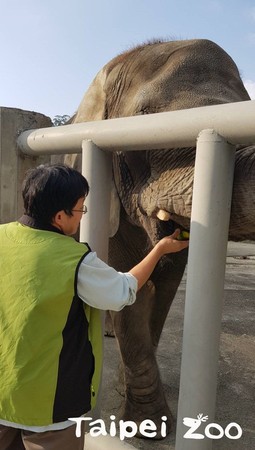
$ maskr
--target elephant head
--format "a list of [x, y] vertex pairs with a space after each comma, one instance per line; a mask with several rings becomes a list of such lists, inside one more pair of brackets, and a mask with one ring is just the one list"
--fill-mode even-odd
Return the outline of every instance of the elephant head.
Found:
[[[103, 67], [97, 75], [86, 93], [72, 122], [78, 122], [123, 117], [225, 103], [242, 101], [251, 99], [245, 89], [236, 66], [232, 59], [219, 46], [207, 40], [191, 40], [187, 41], [156, 42], [138, 47], [115, 58]], [[167, 221], [171, 219], [188, 229], [191, 210], [195, 149], [168, 149], [158, 151], [129, 152], [114, 154], [114, 179], [118, 194], [113, 196], [114, 224], [111, 236], [117, 231], [116, 211], [119, 211], [118, 198], [130, 218], [138, 225], [146, 228], [147, 218]], [[230, 239], [254, 239], [253, 218], [249, 218], [248, 212], [252, 209], [252, 200], [248, 194], [254, 185], [254, 176], [250, 169], [254, 161], [254, 152], [252, 148], [238, 151], [237, 158], [230, 230]], [[243, 170], [245, 164], [246, 181], [244, 183]], [[153, 243], [158, 239], [149, 233]], [[171, 222], [167, 228], [171, 229]]]
[[[102, 68], [87, 91], [72, 121], [80, 122], [130, 116], [249, 100], [235, 63], [226, 52], [213, 42], [206, 40], [186, 40], [167, 42], [154, 42], [139, 46], [116, 57]], [[119, 205], [120, 221], [115, 223], [114, 236], [110, 241], [109, 261], [119, 270], [128, 271], [163, 236], [171, 233], [177, 225], [188, 229], [191, 211], [195, 148], [162, 149], [137, 152], [122, 152], [120, 148], [113, 158], [113, 173], [116, 192], [114, 203]], [[187, 251], [180, 254], [165, 257], [156, 268], [150, 280], [139, 295], [135, 304], [117, 313], [112, 314], [116, 336], [118, 340], [124, 366], [126, 393], [124, 418], [139, 422], [148, 417], [158, 424], [163, 414], [168, 417], [169, 429], [171, 428], [171, 415], [166, 403], [156, 360], [155, 353], [165, 319], [182, 277], [187, 258]], [[236, 168], [230, 229], [230, 238], [235, 239], [255, 239], [254, 211], [255, 156], [254, 147], [237, 149], [236, 158]]]

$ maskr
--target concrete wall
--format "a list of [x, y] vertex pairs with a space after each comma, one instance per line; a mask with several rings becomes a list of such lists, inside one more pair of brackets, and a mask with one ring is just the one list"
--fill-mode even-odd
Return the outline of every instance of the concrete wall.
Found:
[[36, 166], [50, 161], [50, 156], [29, 157], [20, 152], [16, 144], [17, 137], [19, 133], [28, 129], [47, 127], [52, 126], [51, 119], [39, 113], [12, 108], [1, 107], [0, 110], [0, 223], [4, 223], [15, 220], [23, 214], [21, 191], [21, 187], [24, 176], [27, 170]]

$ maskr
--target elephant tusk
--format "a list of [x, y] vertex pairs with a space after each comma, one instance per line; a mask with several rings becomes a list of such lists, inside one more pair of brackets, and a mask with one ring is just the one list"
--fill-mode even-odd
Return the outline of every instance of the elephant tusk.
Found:
[[164, 221], [168, 221], [172, 218], [171, 217], [170, 213], [164, 210], [160, 209], [156, 215], [159, 220]]

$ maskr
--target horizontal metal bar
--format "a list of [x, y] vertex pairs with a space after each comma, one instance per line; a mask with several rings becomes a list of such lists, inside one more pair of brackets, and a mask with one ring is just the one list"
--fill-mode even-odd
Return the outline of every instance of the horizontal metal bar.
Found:
[[255, 100], [228, 104], [216, 105], [176, 111], [158, 113], [142, 116], [136, 116], [75, 124], [24, 131], [17, 140], [18, 147], [25, 153], [30, 155], [41, 154], [52, 154], [81, 153], [83, 140], [90, 139], [100, 148], [106, 150], [140, 150], [162, 148], [195, 146], [197, 137], [201, 130], [210, 128], [214, 130], [232, 144], [245, 144], [249, 145], [255, 142]]

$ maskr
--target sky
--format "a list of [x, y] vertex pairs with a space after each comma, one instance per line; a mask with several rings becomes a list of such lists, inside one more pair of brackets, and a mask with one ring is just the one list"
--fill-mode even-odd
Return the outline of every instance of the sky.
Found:
[[39, 112], [53, 118], [58, 115], [72, 115], [76, 110], [86, 90], [99, 70], [112, 58], [136, 45], [154, 38], [174, 40], [183, 39], [204, 38], [212, 40], [225, 49], [234, 60], [238, 67], [245, 85], [251, 97], [255, 100], [255, 0], [249, 0], [28, 0], [0, 0], [0, 53], [1, 57], [0, 84], [0, 106], [19, 108], [26, 110]]

